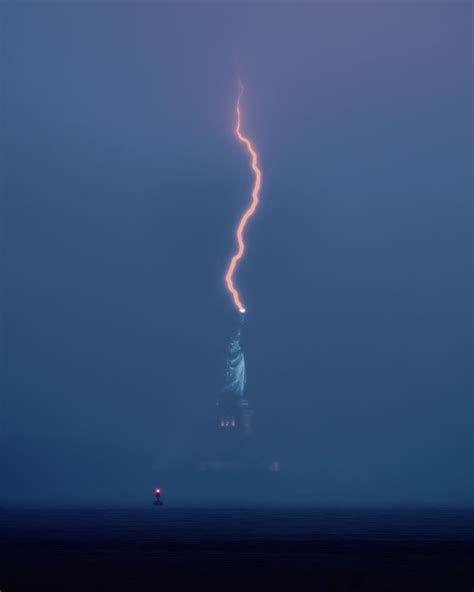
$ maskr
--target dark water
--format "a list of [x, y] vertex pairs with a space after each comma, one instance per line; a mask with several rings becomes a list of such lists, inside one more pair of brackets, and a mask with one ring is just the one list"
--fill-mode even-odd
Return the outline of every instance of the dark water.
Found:
[[299, 590], [342, 591], [474, 590], [474, 539], [473, 532], [474, 512], [463, 510], [357, 510], [269, 508], [192, 509], [164, 507], [160, 508], [122, 509], [0, 510], [0, 588], [2, 592], [45, 590], [123, 590], [216, 589], [263, 590], [292, 586]]

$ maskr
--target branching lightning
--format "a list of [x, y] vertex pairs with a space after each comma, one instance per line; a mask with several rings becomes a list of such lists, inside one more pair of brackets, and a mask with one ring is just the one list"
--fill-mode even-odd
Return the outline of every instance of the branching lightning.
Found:
[[245, 146], [251, 158], [251, 167], [255, 175], [255, 179], [251, 196], [251, 203], [240, 219], [236, 232], [237, 243], [238, 247], [237, 251], [231, 258], [225, 277], [227, 287], [240, 313], [245, 313], [245, 309], [241, 301], [239, 293], [234, 284], [233, 277], [238, 263], [245, 253], [245, 245], [243, 235], [247, 223], [256, 211], [260, 198], [259, 194], [261, 185], [261, 171], [258, 164], [258, 156], [249, 138], [242, 134], [241, 129], [241, 120], [240, 103], [244, 90], [242, 83], [240, 83], [240, 92], [237, 100], [236, 107], [237, 122], [236, 123], [235, 132], [238, 138]]

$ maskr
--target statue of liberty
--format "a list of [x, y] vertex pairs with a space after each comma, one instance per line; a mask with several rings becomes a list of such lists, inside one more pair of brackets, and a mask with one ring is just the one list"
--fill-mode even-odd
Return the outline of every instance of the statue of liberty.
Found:
[[243, 396], [246, 380], [246, 372], [244, 355], [240, 344], [241, 326], [230, 340], [226, 366], [226, 373], [224, 386], [222, 390], [225, 393], [233, 394], [243, 398]]

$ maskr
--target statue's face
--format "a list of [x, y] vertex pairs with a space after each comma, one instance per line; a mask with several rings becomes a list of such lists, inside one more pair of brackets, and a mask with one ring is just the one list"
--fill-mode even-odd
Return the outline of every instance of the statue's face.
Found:
[[239, 343], [239, 342], [235, 340], [231, 340], [230, 346], [229, 349], [231, 354], [234, 354], [238, 352], [240, 348]]

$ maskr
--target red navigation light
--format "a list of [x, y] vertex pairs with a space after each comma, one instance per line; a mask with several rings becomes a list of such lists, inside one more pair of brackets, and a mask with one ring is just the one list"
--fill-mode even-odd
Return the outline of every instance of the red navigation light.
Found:
[[158, 488], [154, 491], [156, 491], [156, 493], [160, 493], [160, 489]]

